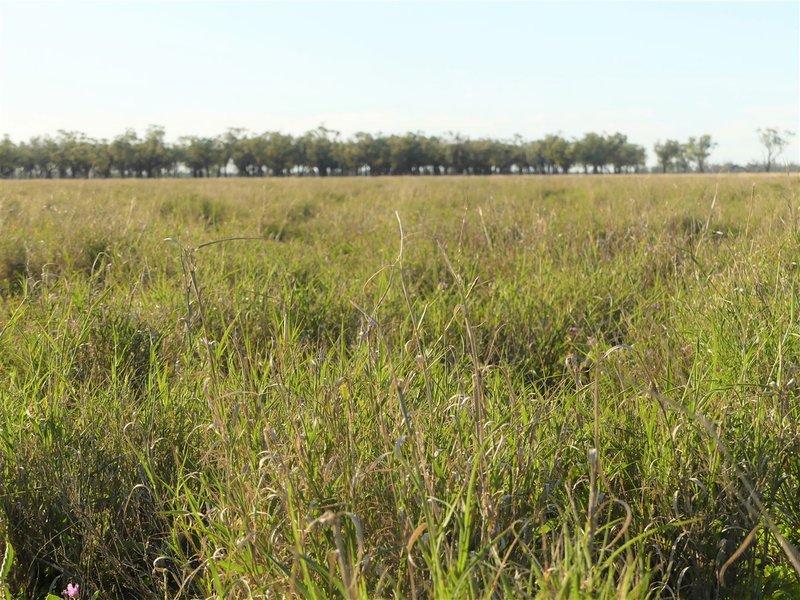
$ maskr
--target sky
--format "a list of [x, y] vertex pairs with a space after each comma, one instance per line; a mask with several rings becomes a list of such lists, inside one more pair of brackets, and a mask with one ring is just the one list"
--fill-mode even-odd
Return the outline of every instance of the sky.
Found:
[[[770, 127], [800, 133], [800, 2], [281, 2], [45, 2], [0, 0], [0, 132], [17, 141], [63, 129], [109, 139], [132, 127], [142, 133], [149, 124], [163, 125], [171, 141], [182, 135], [218, 135], [230, 127], [298, 134], [322, 124], [347, 136], [359, 131], [391, 133], [418, 131], [437, 136], [451, 131], [477, 137], [537, 139], [552, 132], [575, 138], [589, 131], [626, 133], [631, 141], [647, 147], [649, 163], [654, 163], [653, 143], [709, 133], [718, 144], [710, 161], [744, 163], [764, 159], [756, 129]], [[782, 158], [800, 163], [800, 146], [796, 135]]]

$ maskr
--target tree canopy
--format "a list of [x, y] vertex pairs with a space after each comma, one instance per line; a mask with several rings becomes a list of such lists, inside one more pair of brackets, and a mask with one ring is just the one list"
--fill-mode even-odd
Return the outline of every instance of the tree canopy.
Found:
[[766, 128], [757, 130], [761, 144], [764, 146], [766, 154], [766, 171], [769, 172], [775, 159], [782, 153], [785, 147], [789, 144], [789, 140], [795, 133], [788, 131], [781, 132], [776, 128]]
[[[151, 126], [141, 135], [130, 129], [110, 140], [91, 138], [81, 132], [59, 131], [56, 136], [35, 137], [26, 142], [15, 143], [6, 136], [0, 142], [0, 177], [51, 178], [192, 176], [199, 177], [241, 176], [250, 177], [301, 175], [334, 176], [340, 175], [551, 174], [566, 173], [579, 169], [589, 173], [631, 173], [645, 170], [646, 148], [631, 142], [623, 133], [603, 134], [590, 132], [578, 139], [569, 139], [559, 134], [551, 134], [537, 140], [527, 140], [518, 135], [510, 139], [472, 138], [453, 132], [440, 136], [430, 136], [420, 132], [387, 135], [361, 132], [344, 139], [339, 132], [320, 126], [299, 136], [273, 131], [257, 133], [234, 127], [215, 137], [183, 136], [174, 143], [167, 143], [164, 127]], [[688, 170], [692, 164], [702, 172], [714, 143], [709, 135], [702, 135], [682, 144], [674, 140], [656, 144], [655, 152], [662, 170]]]

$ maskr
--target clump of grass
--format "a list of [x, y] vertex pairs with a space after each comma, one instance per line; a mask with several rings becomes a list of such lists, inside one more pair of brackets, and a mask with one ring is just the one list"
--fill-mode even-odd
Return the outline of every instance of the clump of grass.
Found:
[[2, 250], [2, 271], [0, 274], [0, 280], [3, 285], [3, 289], [6, 295], [21, 291], [25, 285], [29, 274], [28, 253], [26, 246], [20, 240], [9, 240], [3, 245], [5, 246]]
[[90, 274], [97, 272], [101, 272], [104, 265], [111, 259], [113, 251], [109, 240], [101, 237], [91, 237], [83, 242], [80, 254], [74, 264], [74, 268], [80, 269]]
[[161, 215], [179, 222], [195, 221], [200, 223], [207, 228], [217, 228], [230, 218], [230, 207], [223, 202], [201, 193], [192, 192], [181, 196], [167, 197], [161, 204], [159, 210]]
[[309, 201], [302, 201], [289, 206], [282, 217], [278, 220], [264, 222], [260, 228], [261, 235], [267, 239], [275, 241], [287, 241], [302, 236], [304, 228], [304, 224], [311, 220], [317, 215], [318, 209], [316, 203]]

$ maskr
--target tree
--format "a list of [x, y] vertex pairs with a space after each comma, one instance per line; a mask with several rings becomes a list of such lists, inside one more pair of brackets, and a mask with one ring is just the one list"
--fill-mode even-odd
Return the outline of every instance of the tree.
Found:
[[21, 142], [17, 147], [17, 163], [24, 177], [33, 177], [37, 176], [37, 166], [32, 148], [32, 139], [29, 143]]
[[713, 148], [718, 145], [712, 140], [710, 135], [705, 134], [698, 138], [690, 137], [686, 147], [686, 154], [688, 159], [696, 164], [698, 172], [702, 173], [705, 169], [706, 162]]
[[296, 163], [296, 153], [294, 138], [290, 135], [284, 134], [277, 132], [273, 132], [262, 135], [265, 141], [263, 160], [264, 165], [272, 175], [281, 176], [290, 172], [292, 168]]
[[91, 140], [90, 153], [91, 171], [94, 177], [100, 177], [107, 178], [111, 177], [111, 171], [113, 165], [110, 146], [106, 139], [100, 140]]
[[594, 173], [598, 173], [603, 167], [609, 163], [609, 158], [608, 143], [604, 137], [596, 133], [586, 133], [582, 139], [576, 142], [576, 156], [577, 162], [583, 164], [584, 171], [588, 171], [588, 167], [591, 166]]
[[414, 173], [416, 168], [420, 166], [423, 156], [423, 146], [420, 138], [417, 134], [411, 133], [400, 136], [394, 135], [389, 138], [390, 158], [390, 170], [391, 174], [409, 174]]
[[358, 132], [349, 143], [345, 152], [347, 164], [351, 165], [357, 173], [363, 172], [372, 175], [388, 175], [391, 163], [391, 149], [387, 137], [380, 134], [374, 135], [363, 132]]
[[624, 165], [626, 168], [631, 169], [635, 172], [638, 172], [639, 168], [645, 166], [646, 162], [646, 151], [644, 147], [636, 144], [628, 143], [623, 149], [624, 161]]
[[467, 138], [465, 145], [467, 160], [467, 171], [471, 174], [490, 174], [492, 171], [491, 156], [491, 143], [485, 139], [472, 140]]
[[[472, 139], [459, 133], [447, 133], [445, 137], [428, 136], [421, 132], [390, 135], [359, 132], [344, 140], [338, 132], [320, 126], [297, 137], [277, 132], [253, 133], [236, 127], [217, 137], [184, 136], [175, 143], [167, 143], [163, 127], [150, 126], [141, 137], [132, 128], [110, 141], [93, 139], [80, 132], [59, 130], [56, 136], [33, 137], [15, 144], [8, 137], [0, 138], [0, 177], [153, 177], [178, 175], [177, 166], [186, 167], [193, 177], [227, 176], [229, 163], [233, 163], [230, 173], [242, 176], [280, 176], [294, 174], [344, 175], [465, 174], [483, 175], [516, 173], [541, 174], [570, 173], [577, 164], [586, 172], [637, 172], [645, 164], [646, 154], [644, 148], [630, 142], [625, 134], [586, 133], [581, 139], [566, 139], [560, 133], [529, 141], [518, 135], [508, 140], [489, 138]], [[658, 141], [655, 149], [661, 171], [706, 171], [709, 154], [716, 145], [708, 134], [690, 138], [685, 145], [675, 140]], [[788, 143], [789, 132], [767, 129], [759, 132], [767, 150], [768, 169]]]
[[660, 141], [655, 144], [654, 149], [658, 161], [662, 168], [662, 172], [665, 173], [669, 167], [673, 167], [676, 160], [682, 154], [682, 144], [676, 140], [667, 140], [662, 144]]
[[54, 140], [48, 136], [42, 137], [32, 137], [28, 144], [20, 145], [21, 154], [23, 155], [22, 162], [22, 166], [26, 175], [33, 177], [40, 177], [51, 178], [57, 170], [56, 164], [57, 156], [57, 146]]
[[630, 169], [634, 170], [645, 163], [646, 153], [644, 148], [629, 142], [627, 136], [621, 133], [616, 133], [605, 138], [606, 162], [611, 164], [613, 168], [613, 172], [617, 174], [629, 171]]
[[512, 146], [507, 142], [489, 139], [485, 141], [488, 146], [489, 160], [492, 173], [509, 173], [513, 163]]
[[519, 134], [515, 134], [509, 147], [511, 164], [516, 167], [516, 173], [521, 174], [526, 171], [529, 167], [526, 154], [526, 143], [523, 137]]
[[674, 162], [676, 169], [684, 173], [688, 172], [690, 169], [690, 162], [686, 144], [680, 144], [678, 151], [675, 157]]
[[191, 170], [193, 177], [210, 177], [214, 168], [219, 176], [224, 154], [223, 142], [216, 138], [188, 136], [179, 139], [179, 159]]
[[328, 129], [321, 125], [314, 130], [308, 132], [300, 139], [309, 167], [316, 167], [319, 176], [326, 176], [337, 166], [336, 161], [336, 155], [340, 154], [335, 147], [338, 143], [339, 132]]
[[83, 133], [59, 130], [56, 145], [57, 149], [55, 154], [57, 169], [61, 177], [88, 177], [93, 165], [93, 151], [94, 141], [89, 139]]
[[540, 140], [535, 140], [525, 145], [525, 161], [527, 168], [535, 173], [541, 174], [545, 173], [546, 164], [544, 143]]
[[125, 177], [134, 171], [136, 160], [136, 147], [140, 141], [134, 129], [128, 129], [125, 133], [115, 138], [111, 143], [110, 150], [112, 163], [119, 173], [120, 177]]
[[606, 143], [607, 160], [612, 166], [614, 174], [621, 173], [625, 162], [625, 148], [628, 143], [627, 136], [621, 133], [616, 133], [606, 137], [605, 143]]
[[776, 128], [769, 128], [765, 129], [758, 129], [760, 143], [765, 147], [766, 153], [766, 171], [770, 172], [773, 161], [782, 153], [784, 149], [789, 143], [789, 138], [793, 136], [793, 132], [786, 130], [782, 133]]
[[16, 170], [20, 165], [20, 156], [18, 148], [10, 139], [6, 134], [0, 142], [0, 177], [9, 177], [13, 175]]
[[248, 134], [246, 130], [239, 128], [231, 128], [225, 134], [223, 143], [224, 153], [223, 161], [226, 165], [228, 160], [232, 161], [240, 176], [248, 176], [255, 175], [259, 172], [258, 159], [255, 151], [256, 149], [252, 137]]
[[560, 169], [562, 173], [568, 173], [575, 162], [575, 147], [567, 140], [559, 135], [547, 135], [542, 142], [542, 146], [545, 160], [552, 168]]
[[150, 125], [147, 130], [144, 139], [135, 147], [136, 151], [136, 169], [138, 174], [145, 174], [148, 178], [161, 176], [164, 169], [168, 169], [174, 163], [174, 159], [170, 151], [165, 142], [165, 131], [163, 127], [155, 125]]
[[422, 154], [424, 164], [432, 167], [432, 174], [439, 175], [443, 172], [446, 159], [446, 151], [442, 140], [434, 136], [422, 138]]
[[447, 170], [453, 169], [457, 175], [467, 172], [469, 165], [469, 154], [468, 139], [459, 133], [448, 132], [448, 139], [445, 143], [445, 161]]

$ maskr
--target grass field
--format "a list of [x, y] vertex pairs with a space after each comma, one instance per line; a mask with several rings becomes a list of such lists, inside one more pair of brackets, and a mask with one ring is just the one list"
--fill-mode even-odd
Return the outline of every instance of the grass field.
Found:
[[0, 544], [10, 551], [0, 579], [10, 598], [43, 598], [79, 583], [82, 598], [512, 598], [800, 598], [800, 227], [800, 178], [749, 175], [133, 181], [9, 181], [0, 183]]

